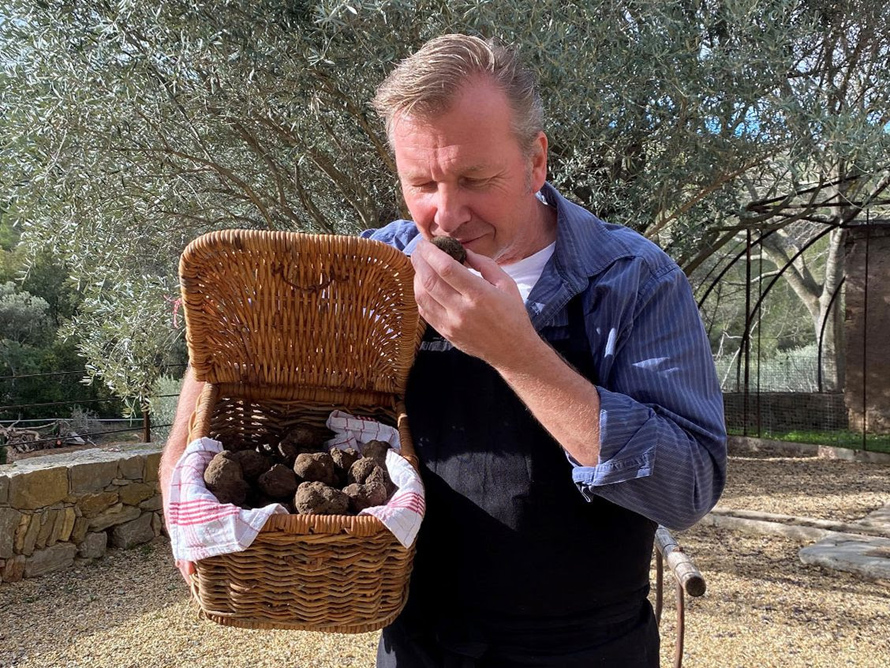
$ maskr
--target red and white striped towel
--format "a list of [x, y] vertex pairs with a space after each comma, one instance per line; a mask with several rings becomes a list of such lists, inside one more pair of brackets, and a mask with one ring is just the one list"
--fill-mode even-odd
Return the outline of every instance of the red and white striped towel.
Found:
[[405, 548], [411, 547], [415, 539], [425, 512], [424, 488], [417, 472], [407, 461], [393, 450], [388, 450], [386, 458], [386, 463], [390, 477], [398, 488], [386, 505], [367, 508], [360, 513], [377, 517]]
[[361, 445], [372, 440], [376, 440], [386, 442], [397, 451], [400, 451], [400, 441], [398, 429], [376, 421], [371, 418], [355, 416], [340, 410], [333, 410], [326, 422], [327, 427], [335, 433], [334, 437], [326, 442], [326, 446], [329, 450], [335, 447], [341, 449], [353, 448], [361, 451]]
[[367, 514], [377, 517], [394, 535], [405, 548], [410, 547], [415, 539], [425, 512], [425, 500], [423, 484], [416, 470], [402, 457], [397, 454], [401, 449], [399, 434], [397, 429], [366, 417], [355, 416], [335, 409], [325, 423], [336, 435], [325, 443], [328, 448], [354, 448], [361, 452], [364, 444], [372, 440], [382, 441], [390, 444], [391, 448], [387, 453], [386, 464], [391, 479], [398, 488], [385, 506], [375, 506], [364, 510], [359, 514]]
[[[288, 513], [281, 504], [273, 504], [262, 508], [247, 510], [231, 504], [221, 504], [204, 484], [203, 473], [213, 456], [223, 450], [222, 443], [206, 437], [194, 441], [187, 447], [172, 473], [166, 513], [168, 531], [174, 556], [178, 560], [194, 561], [216, 555], [241, 551], [249, 547], [269, 517], [274, 514]], [[405, 548], [410, 547], [416, 538], [425, 510], [424, 491], [421, 479], [413, 467], [393, 450], [400, 449], [397, 430], [373, 421], [335, 411], [327, 423], [339, 436], [328, 443], [329, 447], [354, 447], [360, 451], [363, 444], [371, 440], [382, 440], [390, 443], [394, 449], [387, 452], [386, 463], [390, 477], [398, 488], [386, 505], [368, 508], [361, 513], [377, 517]]]
[[190, 443], [175, 467], [171, 477], [168, 506], [166, 510], [167, 528], [174, 556], [177, 560], [194, 561], [213, 556], [241, 551], [249, 547], [269, 517], [274, 514], [288, 513], [282, 504], [273, 504], [259, 509], [245, 510], [232, 504], [221, 504], [206, 487], [203, 478], [204, 471], [212, 458], [224, 449], [219, 441], [204, 437]]

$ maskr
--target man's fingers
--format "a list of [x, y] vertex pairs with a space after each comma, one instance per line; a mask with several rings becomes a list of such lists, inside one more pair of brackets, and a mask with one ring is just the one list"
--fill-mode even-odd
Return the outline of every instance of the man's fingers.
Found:
[[[451, 258], [437, 249], [427, 242], [421, 242], [425, 247], [412, 254], [411, 259], [415, 272], [415, 295], [418, 299], [418, 304], [422, 303], [423, 296], [428, 295], [440, 303], [444, 303], [459, 296], [458, 291], [451, 285], [449, 276], [451, 268], [448, 263], [457, 265]], [[429, 248], [434, 249], [428, 255], [425, 251]], [[435, 254], [441, 254], [443, 258], [437, 258]], [[444, 267], [438, 260], [444, 260]]]
[[[417, 255], [418, 260], [426, 264], [437, 280], [451, 288], [456, 293], [464, 293], [473, 288], [473, 282], [477, 279], [466, 268], [446, 253], [435, 247], [432, 243], [422, 240], [418, 244], [412, 256], [412, 263]], [[432, 293], [438, 290], [438, 286], [432, 284], [428, 287]], [[415, 262], [415, 269], [419, 266]]]
[[467, 265], [478, 272], [486, 281], [500, 290], [506, 290], [510, 292], [518, 291], [513, 280], [493, 259], [470, 250], [467, 250]]
[[196, 571], [195, 567], [193, 562], [182, 560], [176, 560], [175, 564], [187, 584], [191, 584], [191, 577]]

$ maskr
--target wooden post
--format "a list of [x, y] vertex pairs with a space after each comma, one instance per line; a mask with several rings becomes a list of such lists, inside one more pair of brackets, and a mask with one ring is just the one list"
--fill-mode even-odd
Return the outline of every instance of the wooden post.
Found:
[[145, 403], [142, 407], [143, 421], [143, 442], [147, 443], [151, 442], [151, 435], [150, 412], [149, 406]]

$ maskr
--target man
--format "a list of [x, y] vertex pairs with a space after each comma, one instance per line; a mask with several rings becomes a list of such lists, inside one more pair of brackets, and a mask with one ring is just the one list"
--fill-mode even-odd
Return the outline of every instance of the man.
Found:
[[[397, 67], [379, 89], [373, 104], [385, 120], [405, 201], [414, 221], [399, 221], [363, 235], [390, 243], [410, 254], [416, 272], [415, 295], [421, 314], [430, 326], [413, 368], [406, 395], [407, 410], [428, 496], [406, 610], [381, 636], [377, 667], [486, 666], [658, 666], [658, 634], [646, 596], [655, 523], [681, 529], [692, 525], [716, 503], [725, 481], [725, 437], [721, 396], [708, 345], [688, 283], [679, 268], [652, 244], [625, 228], [607, 225], [563, 198], [546, 182], [547, 146], [534, 80], [509, 49], [472, 37], [450, 35], [433, 40]], [[438, 236], [454, 237], [467, 249], [469, 271], [428, 242]]]
[[[546, 182], [547, 147], [534, 80], [510, 50], [474, 37], [448, 35], [431, 41], [396, 68], [379, 89], [374, 104], [385, 120], [403, 194], [414, 221], [399, 221], [362, 235], [389, 243], [411, 255], [418, 308], [429, 326], [409, 379], [405, 402], [427, 492], [427, 515], [421, 528], [408, 602], [402, 615], [381, 635], [377, 661], [380, 668], [658, 666], [658, 633], [647, 597], [649, 566], [656, 523], [685, 529], [714, 506], [725, 481], [725, 437], [721, 398], [708, 345], [689, 286], [680, 269], [651, 243], [625, 228], [607, 225], [563, 198]], [[161, 486], [166, 490], [173, 465], [185, 446], [185, 422], [200, 388], [189, 375], [184, 384], [177, 424], [162, 460]], [[428, 242], [436, 236], [454, 237], [467, 249], [466, 268]]]

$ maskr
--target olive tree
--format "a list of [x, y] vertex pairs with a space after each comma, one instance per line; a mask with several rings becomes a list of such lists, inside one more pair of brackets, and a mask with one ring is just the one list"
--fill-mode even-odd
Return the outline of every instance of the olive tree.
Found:
[[172, 326], [178, 256], [189, 239], [209, 230], [230, 227], [350, 233], [405, 215], [383, 130], [367, 105], [375, 88], [396, 62], [433, 36], [455, 31], [498, 37], [519, 47], [541, 81], [552, 153], [550, 180], [564, 192], [608, 220], [629, 225], [656, 240], [691, 273], [750, 226], [783, 228], [793, 222], [841, 215], [848, 221], [880, 202], [888, 179], [888, 20], [877, 0], [842, 3], [755, 0], [534, 2], [471, 0], [234, 0], [211, 2], [176, 0], [5, 0], [0, 16], [3, 193], [26, 242], [34, 248], [52, 247], [72, 265], [86, 300], [71, 324], [96, 374], [122, 395], [144, 395], [178, 331]]

